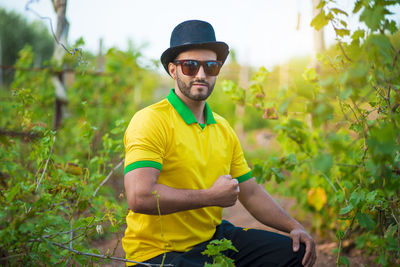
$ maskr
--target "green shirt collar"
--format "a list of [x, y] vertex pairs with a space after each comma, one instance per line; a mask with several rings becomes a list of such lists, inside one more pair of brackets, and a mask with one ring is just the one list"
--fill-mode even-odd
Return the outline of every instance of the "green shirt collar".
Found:
[[[181, 99], [175, 94], [175, 90], [173, 89], [172, 88], [167, 98], [171, 105], [175, 108], [178, 113], [187, 124], [198, 123], [198, 122], [191, 110], [187, 107]], [[205, 104], [205, 114], [206, 124], [216, 124], [215, 118], [214, 117], [212, 111], [207, 102]]]

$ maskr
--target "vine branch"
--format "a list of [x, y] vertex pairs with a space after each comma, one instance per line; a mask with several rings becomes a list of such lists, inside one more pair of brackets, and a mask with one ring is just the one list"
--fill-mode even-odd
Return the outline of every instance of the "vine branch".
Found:
[[53, 152], [53, 150], [56, 138], [56, 134], [53, 138], [53, 144], [52, 144], [50, 152], [46, 161], [44, 169], [42, 174], [38, 182], [37, 183], [37, 188], [36, 186], [35, 192], [39, 191], [38, 190], [45, 173], [46, 173], [46, 172], [50, 158]]
[[57, 44], [63, 48], [66, 52], [73, 56], [74, 56], [76, 52], [80, 52], [80, 49], [78, 48], [73, 48], [72, 52], [68, 49], [66, 47], [63, 43], [59, 41], [57, 37], [53, 27], [52, 20], [50, 17], [41, 16], [39, 13], [29, 7], [36, 0], [29, 0], [25, 5], [25, 10], [32, 13], [40, 19], [43, 20], [47, 20], [49, 21], [50, 29], [51, 32], [53, 37]]
[[21, 254], [16, 254], [8, 256], [1, 258], [0, 257], [0, 262], [3, 261], [7, 261], [5, 260], [11, 259], [17, 257], [24, 256], [27, 254], [25, 253], [19, 253]]
[[[56, 246], [70, 251], [76, 254], [90, 257], [94, 257], [104, 259], [108, 259], [118, 261], [134, 263], [139, 265], [146, 266], [150, 266], [148, 267], [155, 266], [161, 266], [161, 264], [154, 264], [139, 262], [121, 258], [117, 257], [110, 256], [98, 254], [83, 252], [73, 249], [72, 249], [67, 246], [54, 242], [52, 242], [50, 243]], [[174, 266], [171, 264], [165, 264], [162, 266]]]
[[3, 135], [13, 137], [21, 137], [25, 139], [36, 139], [41, 137], [43, 136], [38, 133], [32, 132], [23, 132], [25, 131], [20, 132], [12, 130], [10, 130], [0, 129], [0, 135]]
[[115, 166], [110, 172], [107, 176], [100, 184], [96, 189], [94, 193], [93, 192], [92, 200], [95, 197], [99, 189], [110, 179], [113, 174], [124, 162], [124, 160], [123, 160]]

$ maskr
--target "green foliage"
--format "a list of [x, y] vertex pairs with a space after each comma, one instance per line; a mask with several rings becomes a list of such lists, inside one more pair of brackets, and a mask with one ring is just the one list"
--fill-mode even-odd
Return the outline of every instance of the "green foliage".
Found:
[[[89, 72], [88, 67], [94, 64], [84, 65], [78, 62], [78, 58], [67, 54], [63, 62], [75, 69], [67, 91], [69, 100], [62, 126], [54, 132], [52, 129], [55, 95], [51, 79], [53, 73], [48, 69], [38, 72], [23, 70], [17, 71], [10, 90], [3, 90], [0, 95], [2, 119], [0, 123], [0, 213], [0, 257], [6, 258], [6, 263], [13, 266], [26, 265], [48, 265], [67, 262], [78, 265], [88, 265], [99, 260], [82, 255], [78, 255], [59, 246], [71, 247], [76, 250], [88, 253], [102, 254], [90, 244], [93, 240], [106, 238], [120, 233], [125, 222], [127, 204], [112, 187], [100, 185], [123, 157], [123, 135], [128, 122], [137, 107], [134, 96], [150, 97], [156, 84], [145, 82], [146, 77], [155, 73], [138, 66], [137, 61], [140, 56], [136, 51], [120, 51], [112, 48], [105, 57], [105, 72], [101, 74]], [[19, 58], [15, 64], [19, 67], [31, 68], [34, 61], [34, 54], [31, 47], [27, 46], [19, 52]], [[116, 169], [114, 173], [115, 178], [122, 179], [122, 169]], [[48, 66], [54, 70], [59, 66]]]
[[336, 47], [318, 56], [321, 66], [321, 73], [312, 68], [306, 68], [301, 76], [295, 76], [274, 95], [262, 93], [276, 90], [268, 86], [268, 77], [262, 69], [258, 73], [266, 79], [261, 83], [257, 76], [253, 77], [250, 88], [240, 88], [233, 81], [225, 82], [225, 91], [240, 105], [246, 105], [262, 112], [265, 119], [272, 117], [267, 108], [275, 107], [279, 115], [279, 120], [274, 128], [280, 146], [279, 153], [268, 158], [254, 161], [253, 173], [260, 184], [275, 178], [278, 183], [285, 183], [284, 191], [297, 199], [297, 203], [305, 209], [313, 212], [313, 226], [321, 235], [335, 233], [340, 244], [337, 261], [338, 265], [349, 265], [349, 260], [340, 254], [342, 241], [346, 239], [355, 239], [357, 247], [375, 256], [375, 261], [382, 266], [391, 266], [397, 263], [399, 252], [400, 190], [400, 96], [399, 25], [388, 17], [390, 6], [399, 2], [393, 1], [376, 1], [360, 0], [355, 3], [354, 13], [360, 13], [360, 21], [366, 25], [366, 29], [351, 31], [347, 28], [347, 13], [335, 7], [335, 1], [320, 1], [321, 11], [310, 24], [317, 30], [330, 26], [336, 31], [338, 42]]
[[222, 253], [223, 252], [229, 250], [233, 250], [237, 252], [239, 251], [233, 246], [231, 240], [226, 240], [228, 239], [224, 238], [220, 240], [212, 240], [207, 246], [206, 250], [201, 253], [204, 255], [206, 255], [213, 258], [213, 262], [212, 264], [208, 263], [205, 263], [204, 267], [234, 267], [234, 261]]
[[[2, 8], [0, 8], [0, 37], [2, 52], [2, 64], [10, 66], [14, 65], [18, 57], [18, 52], [26, 45], [30, 45], [32, 48], [36, 57], [34, 61], [37, 66], [50, 59], [51, 55], [53, 54], [54, 42], [48, 31], [42, 23], [36, 22], [30, 24], [20, 15], [14, 12], [9, 12]], [[7, 77], [7, 82], [9, 82], [12, 77]]]

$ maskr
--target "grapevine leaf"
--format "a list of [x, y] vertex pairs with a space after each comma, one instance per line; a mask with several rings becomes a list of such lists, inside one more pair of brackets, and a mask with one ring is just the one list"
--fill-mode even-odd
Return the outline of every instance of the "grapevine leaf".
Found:
[[323, 9], [316, 17], [314, 17], [311, 23], [312, 28], [313, 27], [318, 31], [320, 30], [329, 23], [330, 19], [330, 16], [327, 15]]
[[335, 29], [336, 34], [340, 37], [348, 36], [350, 33], [351, 32], [347, 29]]
[[380, 23], [384, 18], [385, 11], [384, 7], [380, 6], [375, 6], [372, 8], [365, 8], [363, 12], [361, 13], [360, 17], [360, 21], [363, 21], [372, 31], [376, 31], [378, 28]]
[[309, 204], [314, 207], [317, 211], [320, 211], [326, 203], [327, 201], [327, 197], [326, 192], [323, 188], [319, 187], [315, 188], [311, 188], [308, 192], [307, 199]]
[[354, 206], [351, 204], [349, 204], [349, 205], [343, 208], [341, 208], [339, 214], [342, 215], [348, 213], [354, 209]]
[[340, 9], [336, 8], [333, 8], [330, 10], [336, 14], [345, 14], [343, 15], [348, 16], [348, 13]]
[[329, 173], [329, 172], [333, 165], [333, 159], [331, 155], [329, 154], [320, 154], [314, 158], [313, 163], [314, 168], [326, 174]]
[[284, 176], [278, 168], [272, 167], [271, 170], [275, 175], [277, 183], [279, 183], [285, 180], [285, 177]]
[[316, 9], [321, 9], [326, 5], [326, 1], [322, 0], [321, 0], [317, 6]]
[[358, 12], [363, 6], [363, 1], [361, 0], [357, 0], [354, 7], [353, 11], [352, 11], [354, 14]]
[[372, 230], [374, 228], [375, 224], [375, 223], [370, 217], [368, 214], [366, 214], [358, 212], [356, 215], [356, 218], [361, 226], [369, 230]]
[[16, 194], [20, 191], [21, 183], [20, 185], [19, 183], [15, 185], [8, 194], [6, 200], [8, 201], [6, 202], [11, 202], [14, 198]]

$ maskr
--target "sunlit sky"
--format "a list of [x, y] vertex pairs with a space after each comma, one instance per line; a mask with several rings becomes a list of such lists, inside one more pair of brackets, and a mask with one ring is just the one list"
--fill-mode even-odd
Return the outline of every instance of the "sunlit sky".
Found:
[[[171, 0], [165, 1], [141, 0], [68, 0], [67, 17], [70, 23], [69, 38], [70, 43], [83, 36], [85, 42], [85, 49], [98, 53], [99, 45], [99, 39], [102, 38], [105, 48], [116, 47], [123, 49], [127, 48], [129, 38], [137, 46], [144, 46], [142, 52], [148, 59], [158, 59], [164, 50], [168, 48], [171, 32], [176, 25], [185, 20], [192, 19], [198, 19], [205, 20], [211, 23], [215, 29], [217, 40], [227, 42], [236, 52], [239, 63], [249, 65], [270, 67], [284, 62], [293, 57], [310, 54], [313, 48], [313, 33], [310, 24], [312, 17], [312, 0], [205, 0], [199, 1]], [[14, 10], [31, 20], [38, 19], [33, 13], [25, 10], [25, 5], [29, 0], [0, 0], [0, 6], [10, 10]], [[36, 0], [29, 6], [41, 15], [51, 17], [55, 28], [56, 22], [56, 17], [50, 0]], [[351, 13], [354, 1], [350, 0], [339, 0], [337, 6]], [[327, 45], [334, 43], [335, 35], [329, 26], [325, 32], [325, 41]], [[356, 28], [360, 26], [350, 21], [351, 27]], [[296, 31], [299, 13], [300, 17], [299, 30]], [[396, 8], [396, 17], [399, 17], [400, 9]]]

